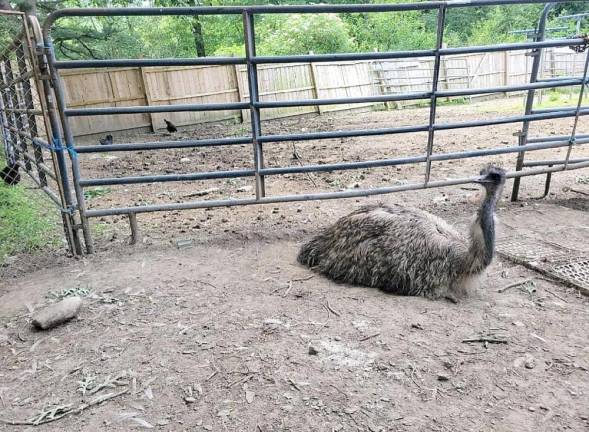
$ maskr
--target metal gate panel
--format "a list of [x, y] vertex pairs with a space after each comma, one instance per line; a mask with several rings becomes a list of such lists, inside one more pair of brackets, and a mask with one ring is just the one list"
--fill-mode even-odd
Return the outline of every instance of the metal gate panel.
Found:
[[75, 246], [73, 224], [74, 205], [66, 200], [63, 187], [67, 190], [67, 173], [58, 166], [59, 154], [47, 141], [54, 133], [49, 120], [46, 99], [46, 92], [41, 80], [41, 70], [36, 53], [36, 47], [41, 35], [41, 29], [35, 17], [27, 17], [24, 13], [0, 11], [0, 18], [11, 23], [16, 33], [12, 41], [0, 54], [0, 128], [2, 132], [3, 146], [7, 166], [15, 172], [25, 172], [48, 197], [62, 213], [66, 238], [72, 251], [81, 253], [81, 245]]
[[[533, 41], [490, 45], [447, 48], [443, 42], [446, 13], [449, 9], [487, 6], [544, 3], [538, 0], [474, 0], [468, 2], [440, 1], [403, 4], [203, 7], [64, 9], [51, 14], [44, 23], [42, 38], [38, 40], [38, 65], [47, 107], [48, 122], [53, 133], [46, 142], [38, 142], [50, 149], [54, 155], [63, 181], [62, 208], [70, 212], [74, 243], [82, 244], [76, 236], [79, 229], [83, 233], [86, 249], [90, 254], [93, 249], [88, 218], [115, 215], [128, 215], [132, 231], [136, 230], [136, 213], [146, 212], [356, 197], [469, 183], [473, 177], [436, 181], [430, 179], [432, 162], [513, 153], [517, 155], [516, 170], [508, 173], [507, 177], [516, 179], [512, 197], [516, 200], [520, 177], [589, 167], [589, 159], [570, 159], [572, 146], [589, 143], [589, 136], [576, 135], [576, 127], [580, 118], [589, 114], [589, 106], [581, 105], [588, 79], [589, 56], [584, 52], [589, 43], [587, 36], [578, 35], [570, 39], [545, 40], [544, 33], [548, 11], [562, 0], [546, 4]], [[245, 57], [212, 57], [190, 58], [81, 60], [65, 61], [57, 60], [51, 37], [51, 26], [62, 17], [229, 15], [241, 15], [243, 21], [245, 48]], [[400, 11], [431, 11], [437, 14], [437, 36], [435, 46], [428, 50], [279, 56], [258, 56], [255, 44], [255, 16], [262, 14], [366, 13], [395, 12]], [[72, 109], [67, 106], [60, 71], [65, 69], [171, 66], [190, 65], [245, 65], [249, 100], [245, 102]], [[433, 60], [433, 80], [427, 91], [398, 93], [363, 97], [269, 101], [260, 101], [258, 81], [258, 66], [265, 64], [397, 59], [409, 59], [426, 56]], [[69, 119], [76, 116], [113, 115], [191, 111], [245, 110], [250, 112], [251, 134], [230, 138], [80, 146], [75, 143]], [[430, 102], [429, 121], [424, 124], [398, 127], [274, 135], [262, 133], [261, 110], [277, 108], [405, 101], [420, 100]], [[200, 172], [160, 175], [141, 175], [126, 177], [87, 178], [81, 173], [79, 158], [91, 153], [239, 145], [250, 144], [252, 148], [251, 166], [241, 170]], [[424, 131], [427, 135], [423, 153], [405, 157], [319, 165], [302, 165], [266, 167], [264, 160], [264, 146], [269, 143], [317, 140], [321, 139], [403, 134]], [[87, 210], [84, 199], [84, 188], [95, 186], [224, 179], [250, 176], [255, 179], [255, 195], [250, 198], [191, 201], [170, 204], [134, 206]], [[266, 178], [275, 175], [360, 169], [426, 163], [425, 176], [421, 182], [377, 188], [289, 195], [268, 196], [265, 187]], [[441, 58], [456, 54], [499, 52], [510, 52], [526, 49], [535, 60], [530, 83], [489, 88], [463, 89], [439, 89]], [[436, 119], [437, 102], [441, 98], [462, 97], [516, 91], [527, 91], [526, 111], [521, 115], [501, 118], [440, 124]], [[436, 131], [518, 123], [523, 125], [517, 145], [449, 153], [434, 153]], [[543, 49], [551, 47], [572, 47], [584, 57], [584, 75], [543, 80], [537, 78]], [[581, 89], [578, 105], [574, 108], [542, 110], [532, 110], [536, 90], [575, 85]], [[573, 118], [576, 125], [568, 136], [527, 138], [530, 122], [557, 118]], [[567, 157], [562, 160], [525, 163], [524, 152], [567, 147]], [[65, 164], [65, 158], [70, 161], [71, 175]], [[69, 191], [70, 175], [73, 188]]]

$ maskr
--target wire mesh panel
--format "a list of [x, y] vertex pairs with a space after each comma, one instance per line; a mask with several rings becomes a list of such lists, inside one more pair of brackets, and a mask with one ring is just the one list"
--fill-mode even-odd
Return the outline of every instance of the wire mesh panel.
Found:
[[572, 250], [557, 244], [539, 241], [521, 236], [507, 240], [500, 240], [497, 245], [497, 250], [500, 254], [517, 263], [521, 264], [573, 286], [584, 292], [585, 294], [589, 294], [589, 255], [585, 252]]
[[[4, 31], [1, 33], [2, 43], [0, 47], [0, 126], [4, 158], [7, 165], [1, 170], [3, 180], [10, 185], [16, 185], [22, 180], [21, 172], [27, 175], [49, 198], [58, 207], [62, 217], [65, 236], [71, 251], [80, 253], [81, 247], [75, 239], [73, 208], [64, 193], [69, 189], [67, 174], [64, 163], [59, 166], [58, 160], [61, 155], [54, 145], [53, 135], [60, 133], [55, 121], [52, 129], [47, 113], [48, 94], [41, 82], [42, 71], [37, 60], [36, 47], [41, 37], [41, 30], [35, 17], [27, 17], [24, 13], [0, 11], [0, 22]], [[29, 21], [37, 25], [30, 26]]]
[[0, 14], [0, 19], [14, 31], [14, 37], [0, 56], [0, 114], [4, 153], [7, 167], [13, 169], [15, 183], [20, 176], [19, 170], [24, 170], [35, 182], [60, 207], [59, 188], [51, 151], [37, 144], [36, 140], [47, 138], [46, 120], [37, 85], [38, 71], [32, 51], [32, 44], [25, 16], [21, 14], [12, 13], [6, 15]]

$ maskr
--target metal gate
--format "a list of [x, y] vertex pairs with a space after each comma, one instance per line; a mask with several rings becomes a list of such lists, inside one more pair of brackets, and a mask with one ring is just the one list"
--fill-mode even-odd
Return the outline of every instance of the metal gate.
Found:
[[[48, 144], [47, 137], [57, 137], [61, 134], [51, 98], [51, 90], [47, 85], [47, 67], [42, 58], [37, 55], [36, 48], [42, 40], [41, 28], [35, 17], [27, 17], [24, 13], [9, 11], [0, 11], [0, 16], [4, 25], [12, 27], [16, 35], [13, 41], [0, 53], [0, 127], [4, 144], [4, 153], [7, 165], [5, 173], [10, 177], [5, 180], [9, 183], [19, 182], [21, 171], [27, 174], [58, 208], [62, 215], [65, 236], [71, 251], [75, 254], [82, 254], [82, 245], [78, 239], [75, 220], [76, 204], [71, 197], [65, 158], [61, 149]], [[59, 141], [53, 139], [49, 139], [54, 143]]]
[[[49, 149], [58, 166], [62, 187], [60, 204], [70, 228], [73, 250], [78, 252], [82, 249], [81, 239], [75, 233], [82, 231], [87, 253], [93, 253], [88, 218], [128, 214], [133, 236], [137, 230], [136, 213], [147, 212], [356, 197], [468, 183], [473, 178], [461, 178], [439, 181], [430, 180], [431, 162], [513, 153], [517, 155], [515, 171], [509, 172], [508, 177], [515, 178], [512, 199], [516, 200], [521, 177], [589, 167], [589, 159], [573, 159], [569, 157], [573, 146], [589, 143], [589, 135], [576, 135], [579, 118], [589, 114], [589, 107], [581, 105], [587, 83], [589, 58], [586, 54], [584, 76], [538, 79], [542, 49], [552, 47], [570, 47], [582, 55], [589, 43], [588, 37], [579, 35], [570, 39], [544, 40], [547, 14], [560, 0], [547, 4], [540, 18], [534, 40], [530, 42], [448, 48], [444, 44], [444, 28], [448, 9], [484, 6], [545, 3], [537, 0], [475, 0], [470, 1], [440, 1], [405, 4], [358, 5], [252, 6], [221, 7], [64, 9], [51, 14], [44, 23], [41, 41], [37, 47], [39, 75], [47, 106], [47, 118], [51, 132], [47, 141], [33, 139], [34, 149]], [[219, 57], [152, 59], [126, 59], [57, 61], [52, 43], [51, 28], [58, 19], [66, 17], [133, 16], [165, 16], [212, 15], [240, 15], [243, 20], [246, 57]], [[437, 35], [435, 48], [427, 50], [338, 54], [275, 56], [260, 56], [256, 54], [255, 17], [260, 14], [373, 13], [400, 11], [433, 11], [437, 13]], [[249, 102], [119, 107], [75, 109], [67, 107], [60, 71], [66, 69], [205, 65], [228, 65], [247, 66]], [[361, 97], [275, 101], [261, 101], [258, 88], [258, 66], [266, 64], [415, 58], [428, 57], [434, 60], [431, 91]], [[248, 109], [251, 115], [251, 134], [234, 138], [168, 141], [82, 146], [76, 144], [69, 121], [70, 117], [195, 111], [235, 110]], [[423, 100], [430, 102], [428, 124], [398, 127], [276, 135], [263, 134], [260, 111], [270, 108], [404, 101]], [[146, 151], [170, 148], [221, 147], [252, 144], [252, 164], [248, 169], [180, 174], [122, 177], [86, 178], [80, 171], [79, 157], [93, 153], [125, 151]], [[271, 143], [382, 135], [399, 135], [414, 132], [427, 132], [423, 153], [406, 157], [319, 165], [301, 165], [267, 168], [264, 163], [264, 145]], [[86, 210], [83, 189], [94, 186], [206, 180], [253, 176], [255, 180], [255, 196], [243, 199], [202, 200], [169, 204], [120, 207]], [[266, 178], [274, 175], [359, 169], [425, 163], [425, 177], [421, 182], [376, 188], [306, 194], [269, 196], [265, 187]], [[507, 51], [527, 50], [534, 59], [530, 84], [475, 89], [439, 90], [441, 57], [448, 55]], [[440, 123], [436, 121], [437, 100], [443, 98], [502, 93], [527, 90], [526, 108], [523, 115], [466, 122]], [[449, 153], [437, 153], [433, 151], [437, 131], [504, 124], [522, 123], [518, 145]], [[536, 90], [580, 86], [580, 96], [576, 107], [544, 110], [532, 110]], [[530, 122], [567, 117], [574, 118], [575, 124], [569, 136], [528, 138]], [[524, 161], [524, 152], [568, 146], [566, 159], [535, 162]], [[76, 200], [69, 188], [69, 174], [64, 163], [66, 154], [71, 163], [71, 180]], [[4, 112], [12, 114], [5, 106]]]

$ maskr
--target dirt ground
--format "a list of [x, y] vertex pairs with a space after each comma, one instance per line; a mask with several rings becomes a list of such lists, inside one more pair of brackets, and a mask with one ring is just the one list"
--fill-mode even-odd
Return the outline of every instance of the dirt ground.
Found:
[[[26, 422], [54, 409], [80, 411], [41, 426], [0, 424], [0, 430], [125, 431], [136, 429], [234, 431], [580, 431], [589, 429], [589, 332], [588, 297], [498, 256], [483, 279], [479, 290], [459, 304], [383, 294], [377, 290], [334, 284], [298, 265], [294, 259], [301, 243], [321, 227], [366, 201], [400, 202], [425, 208], [463, 228], [476, 207], [479, 191], [469, 186], [393, 194], [370, 198], [138, 215], [144, 241], [133, 247], [127, 245], [128, 228], [125, 218], [104, 218], [93, 222], [98, 254], [76, 261], [54, 254], [14, 261], [0, 282], [0, 418]], [[583, 181], [587, 169], [555, 175], [551, 195], [541, 202], [532, 199], [543, 192], [543, 177], [523, 179], [521, 203], [508, 203], [511, 182], [507, 183], [497, 217], [508, 225], [503, 236], [518, 232], [542, 238], [532, 217], [553, 222], [549, 238], [567, 238], [567, 246], [588, 252], [586, 216], [589, 188]], [[85, 177], [132, 175], [142, 172], [180, 172], [247, 167], [251, 159], [250, 146], [192, 151], [145, 152], [141, 155], [117, 153], [82, 161]], [[275, 194], [398, 184], [422, 179], [423, 165], [314, 175], [282, 176], [268, 180], [268, 192]], [[213, 181], [204, 183], [157, 184], [99, 190], [88, 200], [91, 207], [178, 201], [195, 192], [218, 187], [203, 199], [250, 195], [251, 181]], [[405, 139], [387, 137], [296, 143], [297, 150], [306, 163], [362, 160], [413, 154], [422, 150], [424, 133]], [[266, 133], [389, 126], [423, 122], [428, 110], [342, 114], [264, 123]], [[517, 124], [440, 133], [436, 152], [515, 144]], [[63, 296], [76, 293], [84, 296], [84, 306], [78, 318], [49, 332], [34, 332], [29, 325], [31, 312]], [[511, 168], [515, 155], [434, 164], [433, 179], [473, 175], [489, 160]], [[439, 116], [448, 121], [507, 115], [506, 108], [496, 101], [464, 106], [441, 107]], [[243, 133], [241, 125], [210, 125], [179, 132], [184, 136], [215, 137]], [[292, 144], [266, 146], [269, 166], [293, 165]], [[535, 124], [534, 136], [569, 133], [570, 119]], [[529, 158], [553, 158], [564, 152], [530, 152]], [[528, 278], [530, 282], [499, 292], [502, 287]], [[135, 138], [147, 141], [170, 138], [147, 134]], [[463, 342], [482, 338], [496, 339], [501, 343]], [[589, 124], [582, 122], [578, 133], [589, 133]], [[569, 218], [562, 218], [563, 208], [572, 209]], [[579, 147], [572, 156], [589, 155]]]

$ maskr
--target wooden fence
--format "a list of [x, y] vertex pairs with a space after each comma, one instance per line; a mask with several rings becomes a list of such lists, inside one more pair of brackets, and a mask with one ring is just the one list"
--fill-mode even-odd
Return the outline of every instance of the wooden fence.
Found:
[[[215, 103], [249, 101], [246, 66], [214, 66], [96, 69], [84, 69], [62, 72], [69, 107], [84, 108], [114, 106], [144, 106], [197, 103]], [[382, 95], [413, 91], [430, 91], [432, 82], [433, 58], [415, 58], [408, 60], [337, 62], [263, 65], [258, 68], [260, 100], [266, 101]], [[525, 83], [529, 81], [532, 58], [523, 52], [500, 52], [451, 56], [442, 59], [439, 89], [448, 89], [493, 87]], [[149, 127], [154, 130], [163, 129], [165, 117], [180, 126], [228, 120], [249, 121], [249, 110], [167, 113], [80, 117], [71, 118], [74, 135], [81, 136]], [[542, 68], [542, 77], [579, 75], [583, 70], [584, 58], [565, 48], [545, 50]], [[319, 113], [356, 108], [372, 104], [313, 106], [262, 110], [262, 119], [270, 119], [310, 113]], [[424, 102], [419, 100], [393, 104], [398, 108]]]

